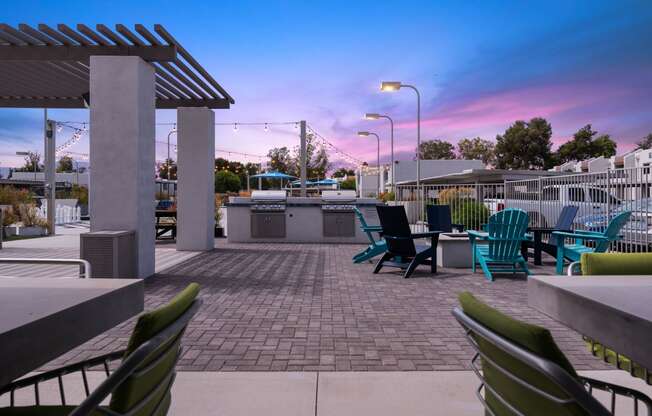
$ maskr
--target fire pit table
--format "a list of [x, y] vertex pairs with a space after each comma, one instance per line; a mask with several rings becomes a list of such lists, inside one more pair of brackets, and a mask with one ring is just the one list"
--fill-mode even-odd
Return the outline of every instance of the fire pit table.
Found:
[[472, 257], [471, 246], [468, 235], [467, 233], [441, 233], [439, 237], [439, 242], [437, 248], [437, 265], [446, 268], [470, 268], [472, 265]]

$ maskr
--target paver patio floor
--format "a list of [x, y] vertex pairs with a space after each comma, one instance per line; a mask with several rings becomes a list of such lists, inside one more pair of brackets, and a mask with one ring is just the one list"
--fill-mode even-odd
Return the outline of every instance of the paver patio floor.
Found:
[[[184, 339], [185, 351], [179, 362], [179, 370], [196, 371], [384, 371], [409, 370], [467, 370], [471, 352], [462, 330], [451, 314], [459, 292], [467, 290], [512, 316], [547, 327], [575, 366], [583, 370], [608, 368], [586, 351], [580, 335], [527, 306], [526, 282], [523, 276], [507, 275], [489, 283], [481, 273], [472, 274], [466, 269], [440, 269], [438, 275], [430, 275], [428, 267], [418, 268], [412, 279], [403, 279], [398, 270], [387, 269], [374, 276], [371, 264], [352, 264], [351, 256], [362, 248], [356, 245], [270, 244], [230, 244], [218, 239], [216, 250], [198, 255], [161, 272], [146, 283], [146, 308], [153, 308], [162, 304], [192, 281], [201, 283], [203, 307], [189, 327]], [[133, 319], [55, 360], [50, 367], [126, 346]], [[549, 265], [531, 268], [534, 274], [552, 274], [553, 268]]]

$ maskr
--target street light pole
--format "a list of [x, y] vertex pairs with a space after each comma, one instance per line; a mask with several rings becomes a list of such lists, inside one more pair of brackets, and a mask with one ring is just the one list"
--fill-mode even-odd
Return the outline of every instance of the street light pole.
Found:
[[365, 114], [365, 119], [370, 120], [377, 120], [383, 118], [389, 120], [390, 124], [390, 155], [391, 163], [390, 167], [391, 171], [391, 176], [392, 190], [396, 191], [395, 190], [395, 175], [394, 171], [395, 167], [394, 158], [394, 124], [393, 120], [390, 116], [382, 114], [372, 113]]
[[357, 135], [364, 137], [372, 135], [376, 137], [377, 141], [377, 154], [378, 182], [378, 196], [380, 196], [381, 190], [381, 175], [380, 154], [380, 139], [378, 135], [376, 133], [364, 131], [360, 131]]
[[167, 179], [171, 181], [170, 168], [170, 138], [172, 134], [176, 134], [177, 132], [176, 128], [174, 128], [168, 133], [167, 138], [167, 158], [166, 163]]
[[[421, 164], [420, 145], [421, 143], [420, 126], [421, 113], [420, 108], [420, 94], [418, 90], [415, 86], [401, 83], [402, 82], [389, 81], [391, 82], [382, 82], [381, 87], [381, 91], [397, 91], [402, 88], [408, 88], [414, 90], [417, 96], [417, 155], [416, 153], [417, 171], [416, 183], [417, 193], [417, 203], [419, 203], [421, 196]], [[421, 206], [421, 216], [423, 217], [424, 206]]]

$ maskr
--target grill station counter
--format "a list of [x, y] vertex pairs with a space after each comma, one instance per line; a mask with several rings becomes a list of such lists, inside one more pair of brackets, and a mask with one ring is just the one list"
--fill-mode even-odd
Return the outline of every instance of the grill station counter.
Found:
[[378, 224], [375, 206], [381, 204], [376, 198], [356, 198], [355, 191], [344, 191], [324, 191], [320, 197], [287, 197], [286, 191], [253, 191], [251, 197], [230, 197], [227, 206], [228, 242], [276, 242], [299, 243], [365, 243], [369, 241], [361, 229], [353, 208], [359, 208], [369, 224]]

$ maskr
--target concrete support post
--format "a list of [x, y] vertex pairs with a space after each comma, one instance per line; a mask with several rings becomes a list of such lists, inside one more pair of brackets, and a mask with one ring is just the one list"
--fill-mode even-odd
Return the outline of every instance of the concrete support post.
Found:
[[154, 68], [137, 56], [92, 56], [90, 60], [90, 162], [92, 169], [90, 180], [90, 207], [91, 231], [112, 230], [136, 230], [137, 277], [144, 278], [154, 275], [155, 221], [155, 85]]
[[46, 198], [47, 216], [48, 231], [49, 235], [55, 235], [56, 191], [56, 124], [54, 121], [45, 119], [45, 135], [44, 158], [44, 197]]
[[306, 121], [302, 120], [300, 123], [300, 187], [301, 185], [300, 196], [305, 198], [307, 195], [306, 180], [307, 182], [307, 142], [306, 125]]
[[208, 251], [214, 248], [215, 205], [214, 184], [215, 152], [215, 116], [212, 110], [205, 108], [178, 108], [177, 115], [178, 158], [177, 163], [178, 174], [177, 205], [177, 250], [193, 250]]

